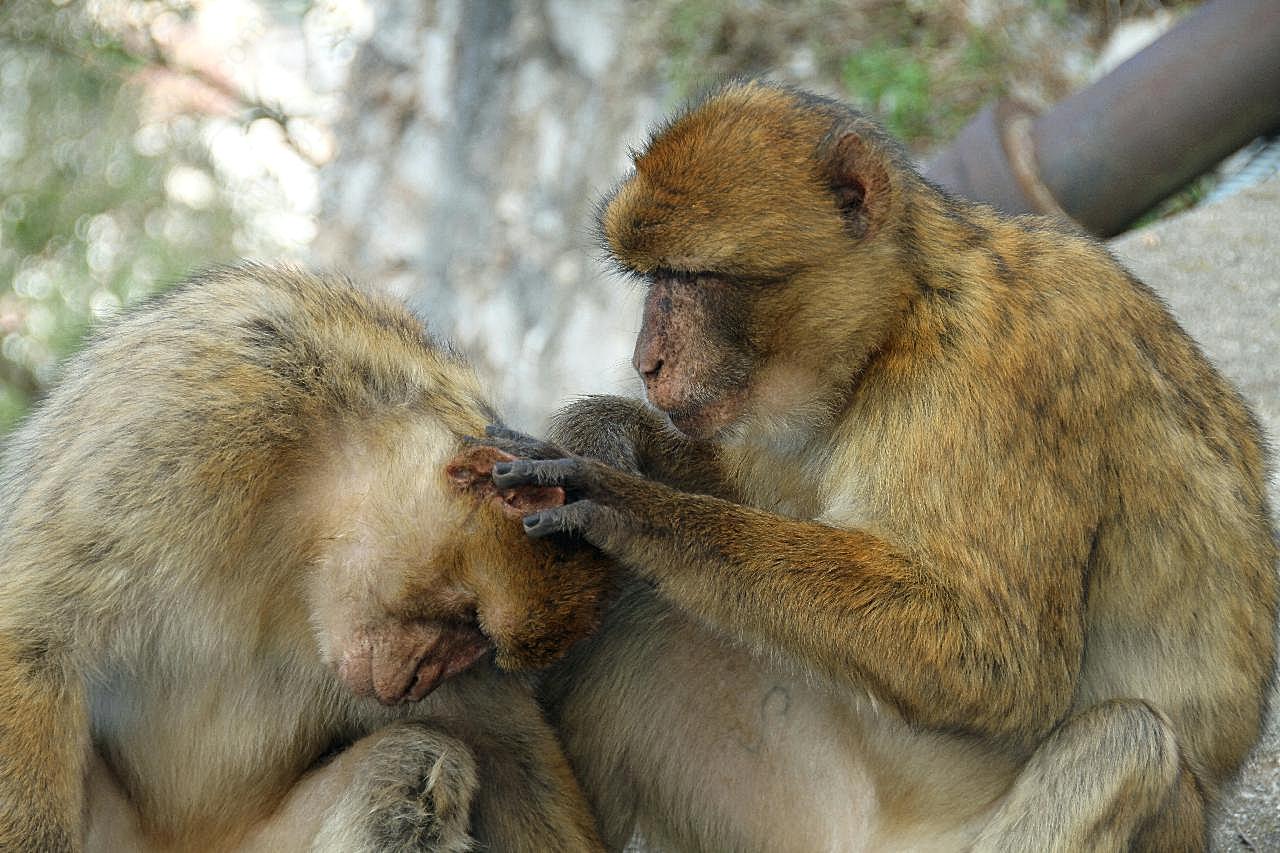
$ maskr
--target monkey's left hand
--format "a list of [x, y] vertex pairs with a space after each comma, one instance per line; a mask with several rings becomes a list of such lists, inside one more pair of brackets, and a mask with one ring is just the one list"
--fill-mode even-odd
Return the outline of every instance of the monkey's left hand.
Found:
[[[549, 443], [508, 429], [492, 426], [486, 429], [485, 443], [522, 458], [494, 464], [491, 481], [500, 489], [553, 484], [564, 488], [565, 505], [532, 512], [522, 518], [523, 527], [530, 537], [539, 538], [555, 534], [579, 535], [592, 544], [608, 551], [616, 534], [640, 522], [640, 518], [626, 509], [631, 504], [627, 495], [640, 499], [638, 492], [666, 488], [640, 477], [618, 470], [598, 461], [565, 453]], [[635, 506], [649, 505], [649, 501], [635, 500]]]

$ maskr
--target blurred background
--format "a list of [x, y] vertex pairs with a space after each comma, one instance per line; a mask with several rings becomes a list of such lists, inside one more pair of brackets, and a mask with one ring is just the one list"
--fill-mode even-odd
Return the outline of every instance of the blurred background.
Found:
[[[935, 177], [968, 191], [983, 183], [1006, 208], [1066, 212], [1100, 237], [1150, 224], [1111, 246], [1161, 292], [1227, 375], [1240, 384], [1274, 437], [1280, 435], [1280, 178], [1261, 184], [1280, 164], [1280, 0], [1217, 0], [1212, 6], [1160, 0], [736, 0], [0, 0], [0, 434], [7, 430], [57, 377], [58, 364], [96, 323], [203, 266], [248, 257], [330, 267], [401, 296], [486, 373], [511, 424], [536, 431], [551, 408], [575, 393], [639, 391], [628, 362], [640, 304], [631, 286], [610, 279], [593, 235], [594, 208], [659, 117], [724, 77], [763, 73], [847, 100], [881, 117]], [[1214, 833], [1218, 850], [1280, 850], [1280, 724], [1275, 721]], [[1190, 32], [1163, 60], [1122, 62], [1165, 33], [1167, 44]], [[1240, 191], [1234, 205], [1206, 203]]]
[[[1170, 26], [1196, 4], [1153, 0], [873, 0], [789, 2], [635, 0], [384, 0], [5, 0], [0, 11], [0, 430], [8, 427], [57, 375], [57, 365], [93, 322], [203, 266], [247, 256], [329, 266], [404, 296], [492, 377], [512, 422], [534, 427], [552, 406], [574, 392], [631, 390], [630, 338], [637, 319], [636, 294], [604, 274], [591, 230], [595, 201], [625, 170], [627, 146], [639, 145], [655, 119], [703, 88], [729, 76], [764, 73], [847, 99], [879, 115], [923, 159], [955, 135], [983, 105], [1007, 95], [1044, 107], [1091, 82]], [[1179, 194], [1154, 215], [1192, 204], [1212, 186], [1212, 175]]]

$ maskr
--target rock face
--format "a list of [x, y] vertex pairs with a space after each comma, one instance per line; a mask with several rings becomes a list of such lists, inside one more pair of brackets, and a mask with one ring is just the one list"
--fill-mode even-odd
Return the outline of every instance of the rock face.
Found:
[[[1122, 237], [1112, 243], [1113, 252], [1136, 274], [1160, 293], [1216, 366], [1242, 390], [1262, 424], [1273, 450], [1280, 447], [1280, 242], [1280, 182], [1280, 177], [1219, 203], [1200, 208]], [[1280, 718], [1280, 693], [1278, 689], [1272, 697], [1272, 716], [1262, 743], [1245, 767], [1237, 787], [1225, 801], [1212, 837], [1215, 851], [1280, 851]], [[1280, 473], [1272, 467], [1271, 493], [1273, 513], [1280, 503]]]
[[640, 311], [635, 289], [609, 279], [595, 259], [594, 208], [601, 195], [627, 168], [626, 147], [638, 143], [661, 111], [652, 51], [632, 48], [645, 32], [645, 4], [613, 0], [554, 0], [463, 2], [459, 0], [397, 0], [384, 4], [380, 21], [353, 68], [339, 157], [326, 174], [326, 205], [315, 249], [317, 260], [407, 297], [439, 333], [454, 340], [480, 368], [492, 374], [513, 424], [537, 427], [539, 418], [572, 393], [631, 390], [630, 339]]

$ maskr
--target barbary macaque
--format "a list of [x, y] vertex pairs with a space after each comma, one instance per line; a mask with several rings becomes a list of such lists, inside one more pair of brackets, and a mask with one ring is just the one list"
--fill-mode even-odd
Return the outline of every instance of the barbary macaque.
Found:
[[497, 416], [468, 366], [433, 342], [404, 307], [339, 278], [244, 264], [199, 276], [115, 322], [66, 366], [64, 379], [7, 443], [0, 503], [0, 846], [3, 850], [418, 850], [587, 851], [601, 849], [592, 815], [521, 670], [545, 666], [596, 626], [608, 585], [599, 557], [529, 541], [507, 517], [563, 501], [559, 488], [494, 489], [488, 475], [503, 453], [462, 442]]
[[547, 444], [498, 428], [489, 440], [524, 459], [494, 465], [496, 487], [563, 487], [566, 503], [529, 512], [522, 521], [530, 537], [582, 537], [635, 576], [595, 639], [575, 650], [549, 683], [546, 697], [611, 849], [638, 831], [656, 848], [704, 851], [933, 850], [1036, 851], [1204, 850], [1207, 815], [1258, 737], [1275, 657], [1276, 573], [1259, 428], [1238, 393], [1214, 370], [1155, 295], [1094, 242], [1040, 217], [1012, 218], [950, 196], [920, 177], [892, 139], [864, 115], [825, 98], [762, 82], [733, 83], [671, 120], [635, 158], [634, 169], [602, 207], [601, 230], [612, 259], [648, 287], [634, 361], [652, 408], [621, 398], [585, 398], [559, 413]]

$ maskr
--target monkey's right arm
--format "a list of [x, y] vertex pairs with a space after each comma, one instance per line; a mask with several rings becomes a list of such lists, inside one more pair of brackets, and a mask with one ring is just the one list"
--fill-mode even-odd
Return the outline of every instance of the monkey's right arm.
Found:
[[[565, 505], [524, 516], [528, 535], [577, 534], [655, 585], [665, 598], [729, 634], [786, 654], [829, 677], [859, 684], [898, 708], [909, 721], [932, 728], [999, 738], [1022, 746], [1036, 743], [1067, 712], [1077, 675], [1083, 638], [1080, 611], [1071, 607], [1070, 572], [1040, 571], [1021, 565], [1003, 566], [983, 554], [965, 554], [964, 563], [946, 564], [915, 555], [873, 532], [792, 519], [708, 496], [685, 493], [589, 459], [522, 460], [494, 465], [493, 482], [501, 489], [525, 485], [558, 486], [566, 491]], [[1008, 583], [1009, 572], [1019, 576], [1020, 585]]]
[[81, 688], [65, 683], [61, 667], [29, 644], [0, 633], [0, 850], [69, 851], [82, 848], [85, 764], [89, 749], [86, 699]]

